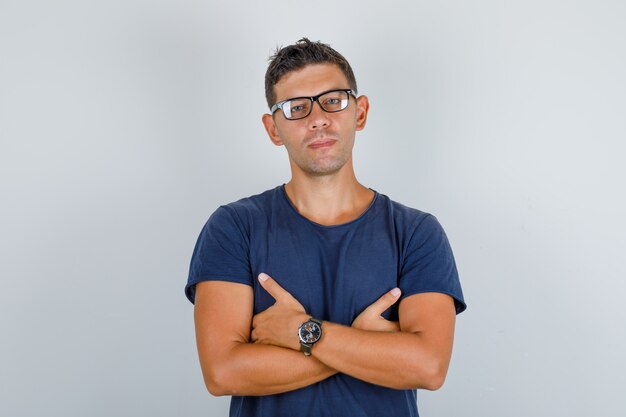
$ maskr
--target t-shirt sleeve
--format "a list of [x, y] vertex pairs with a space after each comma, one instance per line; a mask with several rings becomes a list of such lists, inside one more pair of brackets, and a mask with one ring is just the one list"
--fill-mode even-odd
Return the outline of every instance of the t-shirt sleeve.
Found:
[[436, 292], [450, 295], [454, 300], [457, 315], [467, 309], [464, 299], [453, 254], [445, 232], [435, 217], [431, 215], [427, 215], [420, 220], [408, 242], [400, 269], [399, 284], [403, 298], [417, 293]]
[[212, 214], [202, 229], [195, 246], [190, 264], [188, 280], [185, 289], [185, 294], [190, 301], [195, 304], [195, 285], [199, 282], [210, 280], [226, 281], [253, 285], [252, 277], [249, 259], [249, 236], [244, 226], [240, 221], [236, 221], [237, 215], [233, 209], [223, 205]]

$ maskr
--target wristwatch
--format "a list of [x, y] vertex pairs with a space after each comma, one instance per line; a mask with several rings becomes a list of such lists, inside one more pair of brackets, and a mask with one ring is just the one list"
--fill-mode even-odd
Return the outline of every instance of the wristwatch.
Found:
[[301, 349], [305, 356], [310, 356], [314, 344], [319, 341], [322, 335], [322, 321], [314, 318], [310, 316], [310, 319], [302, 324], [299, 328], [298, 333], [300, 341]]

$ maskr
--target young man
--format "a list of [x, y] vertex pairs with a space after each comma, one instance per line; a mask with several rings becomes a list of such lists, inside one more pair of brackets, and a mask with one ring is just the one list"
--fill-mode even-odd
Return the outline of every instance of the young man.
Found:
[[352, 152], [356, 132], [365, 128], [369, 106], [367, 96], [357, 96], [356, 80], [346, 59], [327, 45], [305, 39], [281, 49], [273, 56], [266, 74], [266, 97], [271, 110], [261, 118], [272, 143], [287, 149], [292, 175], [290, 182], [263, 193], [220, 207], [210, 218], [201, 232], [192, 257], [186, 295], [195, 305], [195, 320], [198, 350], [205, 382], [212, 395], [232, 395], [230, 416], [417, 416], [416, 388], [437, 389], [443, 384], [452, 352], [455, 315], [466, 309], [452, 253], [444, 232], [433, 216], [402, 205], [358, 183], [353, 169]]

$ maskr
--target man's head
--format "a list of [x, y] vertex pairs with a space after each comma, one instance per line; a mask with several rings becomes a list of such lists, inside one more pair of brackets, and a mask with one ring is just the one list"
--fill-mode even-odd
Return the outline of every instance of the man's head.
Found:
[[296, 44], [279, 50], [270, 64], [266, 78], [266, 91], [271, 112], [263, 115], [262, 122], [272, 142], [278, 146], [285, 146], [288, 153], [294, 178], [299, 175], [316, 176], [332, 175], [341, 171], [351, 175], [352, 167], [351, 157], [356, 133], [365, 127], [369, 105], [367, 97], [356, 95], [356, 81], [348, 63], [342, 56], [326, 45], [303, 39]]
[[312, 42], [306, 38], [302, 38], [295, 44], [277, 49], [276, 53], [270, 58], [270, 63], [266, 72], [265, 79], [265, 93], [268, 106], [272, 107], [277, 101], [275, 86], [283, 77], [291, 72], [299, 70], [309, 65], [318, 64], [333, 64], [338, 66], [344, 75], [355, 95], [357, 94], [357, 86], [353, 71], [349, 63], [343, 56], [328, 45], [320, 42]]

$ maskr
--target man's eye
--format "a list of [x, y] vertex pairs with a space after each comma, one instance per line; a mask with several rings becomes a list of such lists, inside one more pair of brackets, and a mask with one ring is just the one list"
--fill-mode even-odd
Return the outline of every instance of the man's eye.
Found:
[[335, 105], [340, 104], [341, 100], [338, 98], [330, 98], [325, 101], [325, 104], [331, 105]]
[[296, 113], [300, 113], [304, 111], [305, 109], [303, 105], [296, 105], [291, 107], [291, 112], [292, 114]]

